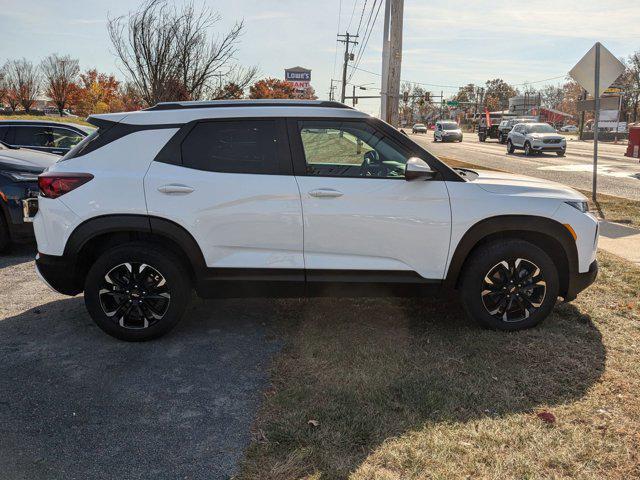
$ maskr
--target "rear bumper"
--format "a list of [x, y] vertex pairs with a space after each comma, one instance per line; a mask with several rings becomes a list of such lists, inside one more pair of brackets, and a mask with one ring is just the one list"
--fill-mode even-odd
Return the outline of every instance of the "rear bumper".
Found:
[[587, 273], [575, 273], [570, 275], [565, 301], [570, 301], [576, 298], [577, 294], [581, 292], [596, 281], [598, 270], [598, 264], [596, 259], [591, 264]]
[[62, 294], [73, 296], [82, 292], [82, 284], [77, 275], [76, 266], [63, 256], [44, 255], [39, 253], [36, 257], [36, 270], [39, 277], [52, 289]]

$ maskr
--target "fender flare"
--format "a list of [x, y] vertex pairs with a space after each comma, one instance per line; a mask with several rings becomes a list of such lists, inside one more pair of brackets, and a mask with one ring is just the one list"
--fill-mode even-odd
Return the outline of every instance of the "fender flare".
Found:
[[99, 236], [110, 233], [118, 233], [137, 232], [157, 235], [171, 240], [179, 246], [189, 261], [194, 272], [198, 278], [202, 275], [206, 268], [206, 264], [203, 253], [195, 239], [185, 228], [170, 220], [153, 216], [130, 214], [121, 215], [117, 214], [96, 217], [89, 219], [77, 226], [68, 239], [64, 252], [64, 258], [75, 258], [89, 241]]
[[579, 264], [577, 248], [574, 240], [570, 233], [561, 223], [546, 217], [523, 215], [505, 215], [487, 218], [480, 221], [467, 230], [455, 248], [445, 278], [444, 285], [450, 288], [455, 288], [465, 262], [472, 250], [484, 239], [492, 235], [509, 236], [516, 233], [529, 232], [546, 235], [561, 244], [568, 266], [568, 274], [579, 272]]

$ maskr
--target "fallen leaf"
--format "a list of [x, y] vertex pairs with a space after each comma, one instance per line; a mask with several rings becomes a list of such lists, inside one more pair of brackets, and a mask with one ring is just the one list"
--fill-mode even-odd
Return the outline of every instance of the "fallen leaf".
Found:
[[308, 421], [308, 424], [314, 427], [318, 427], [320, 423], [319, 421], [313, 419]]
[[537, 417], [546, 423], [552, 424], [556, 422], [556, 418], [552, 413], [547, 411], [542, 411], [544, 412], [538, 412]]

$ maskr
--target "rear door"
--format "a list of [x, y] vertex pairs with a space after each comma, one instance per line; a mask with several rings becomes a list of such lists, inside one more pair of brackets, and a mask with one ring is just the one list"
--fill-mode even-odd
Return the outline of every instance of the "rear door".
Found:
[[327, 276], [336, 279], [355, 271], [370, 274], [379, 281], [407, 278], [406, 274], [415, 273], [421, 278], [435, 280], [443, 278], [450, 238], [451, 218], [448, 192], [444, 181], [406, 181], [404, 177], [405, 164], [409, 158], [421, 154], [412, 151], [398, 138], [377, 128], [374, 123], [366, 120], [324, 119], [293, 119], [288, 122], [297, 179], [300, 188], [304, 220], [304, 257], [309, 282]]
[[302, 214], [298, 188], [293, 174], [284, 121], [276, 119], [234, 119], [203, 121], [184, 126], [151, 164], [144, 183], [149, 214], [171, 220], [185, 228], [195, 239], [203, 252], [207, 266], [213, 269], [236, 269], [251, 275], [261, 276], [268, 272], [292, 274], [287, 279], [304, 281], [303, 239]]

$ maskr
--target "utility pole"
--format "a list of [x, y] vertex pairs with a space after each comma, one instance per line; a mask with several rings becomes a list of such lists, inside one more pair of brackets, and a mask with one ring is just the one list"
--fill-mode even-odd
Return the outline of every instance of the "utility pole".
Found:
[[403, 15], [404, 0], [385, 0], [385, 13], [383, 39], [382, 69], [381, 112], [381, 118], [394, 126], [398, 123], [401, 73], [402, 49]]
[[336, 88], [334, 84], [335, 80], [333, 79], [331, 79], [331, 83], [329, 93], [329, 101], [333, 101], [334, 99], [334, 92], [335, 88]]
[[600, 108], [600, 67], [601, 45], [598, 41], [595, 46], [595, 64], [594, 87], [595, 108], [594, 131], [594, 151], [593, 174], [592, 197], [593, 202], [597, 202], [597, 173], [598, 151], [598, 136], [599, 130]]
[[358, 38], [358, 35], [351, 35], [347, 32], [346, 34], [342, 35], [338, 34], [338, 42], [345, 43], [345, 48], [343, 70], [342, 80], [341, 97], [341, 102], [344, 103], [346, 95], [347, 73], [347, 69], [349, 60], [353, 60], [353, 54], [349, 52], [349, 48], [351, 44], [356, 45], [359, 43], [352, 38]]

